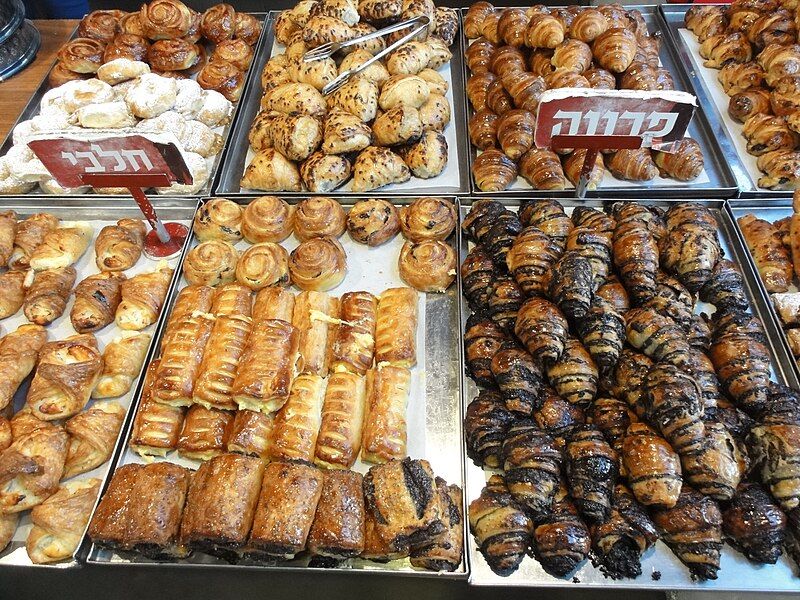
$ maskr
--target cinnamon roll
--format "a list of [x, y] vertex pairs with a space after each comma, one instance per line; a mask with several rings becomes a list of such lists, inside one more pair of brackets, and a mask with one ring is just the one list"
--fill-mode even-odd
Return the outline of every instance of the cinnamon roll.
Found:
[[139, 35], [127, 33], [119, 33], [106, 47], [103, 56], [103, 62], [107, 63], [119, 58], [124, 58], [136, 61], [146, 61], [150, 46], [149, 42], [143, 37]]
[[211, 57], [211, 61], [222, 61], [230, 63], [242, 71], [246, 72], [249, 68], [252, 62], [254, 56], [253, 49], [243, 39], [230, 39], [219, 43], [215, 48]]
[[241, 39], [253, 47], [256, 44], [260, 36], [262, 29], [262, 25], [260, 21], [253, 16], [242, 12], [237, 12], [235, 16], [234, 38]]
[[148, 36], [142, 24], [139, 11], [124, 15], [119, 21], [119, 28], [120, 34], [131, 34], [145, 38]]
[[398, 211], [389, 201], [381, 199], [369, 199], [356, 202], [348, 214], [347, 225], [351, 238], [360, 243], [370, 246], [375, 246], [385, 243], [394, 237], [400, 229], [400, 225]]
[[147, 37], [153, 40], [174, 39], [183, 37], [187, 35], [192, 23], [192, 16], [191, 11], [181, 0], [153, 0], [147, 4], [143, 4], [139, 12], [139, 19]]
[[102, 42], [91, 38], [76, 38], [62, 46], [57, 55], [60, 64], [71, 71], [84, 74], [89, 73], [95, 73], [99, 67], [103, 64], [103, 58], [105, 46]]
[[189, 284], [212, 286], [223, 285], [234, 281], [239, 257], [237, 250], [227, 241], [213, 239], [208, 241], [202, 242], [188, 252], [183, 264], [183, 274]]
[[424, 197], [415, 199], [407, 206], [401, 208], [399, 213], [401, 230], [405, 238], [413, 242], [422, 242], [428, 240], [446, 240], [454, 230], [457, 218], [455, 206], [451, 201], [442, 198]]
[[244, 87], [245, 79], [245, 73], [229, 62], [218, 60], [206, 64], [200, 71], [197, 77], [197, 81], [204, 89], [216, 91], [220, 93], [227, 99], [232, 102], [237, 102], [241, 96]]
[[293, 225], [295, 235], [301, 242], [316, 237], [330, 236], [338, 238], [345, 232], [347, 224], [347, 216], [345, 210], [337, 200], [329, 197], [313, 197], [302, 200], [297, 204], [294, 216]]
[[326, 291], [337, 287], [344, 279], [347, 271], [346, 256], [344, 249], [336, 238], [330, 237], [316, 237], [305, 241], [292, 251], [289, 260], [289, 268], [292, 282], [301, 289], [312, 291]]
[[446, 242], [430, 239], [417, 243], [409, 241], [404, 243], [399, 258], [399, 267], [400, 275], [404, 282], [420, 291], [427, 292], [444, 292], [454, 282], [456, 275], [456, 257], [454, 249]]
[[201, 30], [203, 36], [212, 42], [219, 43], [234, 36], [236, 24], [236, 11], [230, 4], [220, 3], [206, 10], [203, 14], [200, 26]]
[[244, 239], [253, 244], [263, 242], [279, 242], [284, 240], [292, 233], [293, 225], [293, 208], [284, 201], [274, 196], [262, 196], [251, 201], [244, 209], [241, 228]]
[[103, 43], [109, 43], [115, 36], [119, 30], [119, 11], [107, 10], [96, 10], [83, 17], [78, 27], [77, 33], [78, 37], [95, 39]]
[[148, 61], [153, 69], [160, 71], [180, 71], [188, 69], [196, 64], [199, 56], [199, 47], [183, 39], [168, 39], [155, 41], [150, 47], [147, 54]]
[[289, 270], [289, 257], [287, 251], [279, 245], [271, 242], [263, 242], [250, 247], [240, 257], [236, 267], [236, 280], [253, 290], [259, 290], [266, 287], [275, 285], [286, 286], [290, 283]]
[[89, 79], [90, 74], [78, 73], [70, 70], [59, 60], [54, 65], [48, 75], [48, 83], [51, 88], [58, 87], [70, 81]]
[[216, 239], [223, 240], [234, 244], [243, 238], [242, 230], [243, 210], [240, 205], [230, 200], [222, 198], [212, 198], [203, 204], [198, 210], [194, 218], [194, 234], [200, 242]]

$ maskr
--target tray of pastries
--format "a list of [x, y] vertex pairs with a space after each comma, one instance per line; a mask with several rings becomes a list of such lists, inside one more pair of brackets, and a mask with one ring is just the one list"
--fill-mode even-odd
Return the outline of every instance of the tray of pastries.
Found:
[[[462, 147], [466, 136], [460, 92], [463, 88], [460, 45], [456, 38], [461, 19], [454, 9], [435, 6], [432, 0], [379, 1], [331, 0], [304, 0], [289, 10], [272, 13], [267, 38], [254, 66], [261, 78], [252, 77], [234, 135], [241, 143], [228, 149], [222, 174], [214, 193], [251, 195], [260, 192], [358, 194], [366, 192], [420, 194], [450, 194], [468, 191], [466, 160]], [[321, 60], [303, 62], [304, 54], [329, 42], [343, 42], [414, 17], [428, 17], [431, 25], [333, 92], [323, 96], [322, 89], [339, 75], [355, 68], [411, 32], [407, 29], [350, 45]]]
[[[218, 197], [204, 200], [195, 217], [192, 235], [147, 374], [114, 476], [88, 531], [94, 543], [88, 561], [116, 564], [145, 563], [168, 559], [183, 564], [236, 564], [255, 567], [335, 567], [467, 576], [462, 554], [464, 528], [460, 436], [458, 301], [455, 284], [457, 205], [453, 198], [408, 198], [396, 206], [382, 198], [358, 200], [346, 205], [331, 197], [313, 197], [289, 201], [273, 195], [239, 201]], [[169, 522], [158, 521], [161, 510], [139, 512], [142, 494], [154, 494], [153, 506], [169, 505]]]
[[153, 0], [131, 14], [118, 10], [96, 10], [83, 17], [72, 38], [59, 49], [57, 61], [20, 116], [11, 133], [0, 148], [0, 194], [128, 194], [126, 188], [62, 188], [27, 146], [28, 141], [41, 136], [102, 135], [145, 133], [168, 135], [179, 148], [193, 177], [193, 183], [154, 189], [155, 194], [197, 196], [209, 192], [230, 134], [262, 35], [265, 15], [238, 12], [229, 4], [219, 3], [200, 14], [178, 0]]
[[[542, 191], [549, 195], [572, 195], [584, 161], [585, 150], [536, 148], [533, 141], [539, 99], [545, 90], [559, 88], [627, 89], [645, 91], [689, 89], [662, 34], [655, 7], [612, 4], [596, 7], [547, 8], [540, 5], [529, 8], [498, 8], [483, 0], [464, 9], [462, 35], [465, 71], [465, 96], [470, 146], [471, 189], [475, 193], [514, 194]], [[685, 136], [669, 153], [647, 149], [601, 152], [592, 170], [588, 189], [593, 196], [611, 191], [618, 195], [636, 196], [642, 187], [665, 198], [679, 193], [710, 197], [729, 197], [735, 194], [735, 181], [716, 149], [715, 137], [702, 111], [697, 110]]]
[[661, 8], [674, 44], [678, 48], [702, 106], [718, 123], [720, 144], [735, 173], [740, 189], [747, 195], [785, 195], [785, 191], [800, 188], [800, 137], [798, 81], [793, 65], [800, 61], [796, 22], [796, 5], [790, 2], [738, 0], [728, 5], [709, 5], [705, 6], [673, 5]]
[[660, 203], [532, 200], [504, 205], [490, 198], [462, 207], [461, 281], [465, 368], [464, 418], [471, 583], [483, 585], [774, 591], [795, 589], [800, 547], [800, 481], [796, 469], [800, 448], [800, 394], [775, 324], [764, 309], [756, 280], [731, 218], [722, 201]]
[[[155, 262], [141, 253], [146, 226], [134, 201], [109, 203], [98, 199], [59, 199], [59, 204], [43, 207], [39, 201], [4, 198], [0, 212], [0, 328], [0, 542], [0, 568], [5, 565], [76, 565], [90, 516], [110, 469], [110, 463], [161, 318], [162, 308], [174, 281], [178, 258]], [[190, 224], [195, 209], [177, 199], [158, 198], [153, 201], [163, 219]]]

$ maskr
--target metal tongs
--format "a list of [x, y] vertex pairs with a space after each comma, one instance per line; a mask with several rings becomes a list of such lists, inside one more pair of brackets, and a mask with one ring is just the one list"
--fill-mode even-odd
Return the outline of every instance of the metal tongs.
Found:
[[349, 40], [338, 42], [329, 42], [311, 50], [303, 56], [303, 62], [310, 62], [329, 58], [341, 49], [416, 25], [411, 31], [398, 40], [357, 67], [348, 70], [340, 74], [332, 81], [325, 85], [321, 91], [322, 95], [327, 95], [339, 89], [352, 77], [360, 73], [373, 64], [413, 38], [430, 25], [430, 19], [426, 16], [418, 16], [407, 20], [399, 22], [379, 30]]

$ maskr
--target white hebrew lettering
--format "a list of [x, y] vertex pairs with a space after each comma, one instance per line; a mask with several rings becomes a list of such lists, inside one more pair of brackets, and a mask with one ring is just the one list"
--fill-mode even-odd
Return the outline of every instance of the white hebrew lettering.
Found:
[[631, 129], [629, 135], [636, 136], [640, 134], [645, 117], [645, 113], [639, 112], [634, 112], [626, 111], [618, 118], [632, 121]]
[[[569, 129], [567, 135], [576, 135], [578, 132], [582, 116], [581, 112], [558, 110], [554, 115], [554, 119], [562, 119], [570, 121]], [[554, 136], [561, 134], [561, 122], [552, 127], [551, 135]]]

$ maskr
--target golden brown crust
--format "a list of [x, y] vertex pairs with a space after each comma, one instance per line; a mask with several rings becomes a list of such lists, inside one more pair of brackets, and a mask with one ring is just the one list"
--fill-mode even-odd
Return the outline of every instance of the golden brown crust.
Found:
[[292, 233], [294, 209], [284, 201], [274, 196], [262, 196], [251, 201], [244, 209], [241, 229], [245, 239], [252, 244], [264, 242], [280, 242], [286, 239]]
[[80, 413], [69, 419], [65, 425], [66, 430], [70, 435], [70, 439], [67, 457], [62, 478], [66, 479], [91, 470], [105, 463], [110, 457], [127, 411], [115, 401], [105, 403], [96, 403], [87, 410]]
[[0, 411], [6, 408], [11, 402], [22, 381], [30, 374], [37, 362], [40, 350], [47, 340], [47, 333], [43, 326], [32, 324], [25, 324], [0, 339]]
[[325, 380], [316, 375], [305, 374], [297, 377], [293, 383], [291, 393], [287, 402], [276, 415], [270, 452], [271, 459], [277, 461], [313, 461], [317, 438], [321, 422], [321, 413], [325, 391]]
[[204, 89], [217, 91], [222, 94], [225, 98], [234, 103], [240, 99], [243, 91], [245, 80], [245, 73], [232, 64], [221, 60], [208, 62], [200, 71], [197, 77], [197, 81]]
[[252, 312], [253, 297], [251, 290], [247, 287], [236, 282], [218, 287], [213, 296], [210, 312], [217, 317], [226, 316], [250, 317]]
[[418, 314], [418, 295], [415, 290], [406, 287], [386, 289], [379, 297], [376, 324], [376, 349], [375, 358], [377, 363], [387, 362], [396, 366], [411, 368], [416, 364], [416, 334]]
[[383, 463], [393, 459], [401, 459], [406, 456], [407, 433], [406, 428], [406, 410], [410, 392], [411, 371], [405, 368], [388, 365], [380, 365], [367, 373], [367, 405], [362, 438], [362, 459], [368, 462]]
[[307, 540], [307, 548], [312, 555], [339, 558], [347, 558], [357, 556], [364, 550], [364, 528], [365, 512], [361, 473], [343, 470], [324, 471], [324, 477], [321, 496], [317, 505], [317, 510]]
[[480, 153], [473, 162], [472, 173], [476, 186], [483, 192], [506, 190], [517, 178], [517, 164], [500, 150], [492, 148]]
[[198, 240], [203, 241], [214, 239], [220, 239], [234, 244], [243, 238], [242, 229], [243, 210], [239, 204], [223, 198], [212, 198], [203, 204], [198, 210], [194, 220], [194, 233]]
[[235, 33], [236, 21], [236, 12], [230, 4], [220, 3], [208, 9], [203, 13], [200, 27], [204, 37], [215, 43], [219, 43], [226, 39], [230, 39]]
[[138, 377], [148, 350], [150, 346], [151, 336], [145, 333], [132, 334], [134, 335], [121, 336], [106, 345], [103, 354], [103, 369], [91, 397], [98, 398], [119, 397], [130, 391], [134, 380]]
[[315, 237], [305, 241], [292, 251], [289, 260], [289, 270], [292, 282], [303, 290], [323, 291], [335, 288], [344, 280], [347, 272], [347, 258], [343, 247], [336, 238], [328, 237]]
[[51, 323], [63, 314], [70, 294], [76, 278], [76, 272], [73, 266], [39, 271], [35, 276], [33, 282], [26, 292], [23, 311], [28, 320], [39, 325], [47, 325]]
[[331, 374], [328, 380], [322, 411], [322, 418], [316, 446], [314, 462], [318, 465], [331, 468], [346, 469], [351, 467], [358, 456], [361, 447], [362, 423], [365, 410], [366, 390], [364, 378], [350, 373], [341, 372]]
[[520, 173], [534, 189], [557, 190], [565, 189], [566, 179], [558, 156], [552, 151], [548, 149], [532, 148], [521, 156], [518, 164]]
[[195, 404], [190, 407], [185, 416], [182, 429], [177, 444], [178, 453], [187, 458], [202, 460], [207, 460], [224, 452], [233, 422], [234, 416], [232, 412], [205, 407]]
[[6, 267], [13, 252], [17, 223], [17, 213], [12, 210], [0, 211], [0, 267]]
[[83, 222], [70, 227], [64, 227], [52, 230], [45, 235], [41, 243], [33, 252], [30, 257], [30, 267], [36, 271], [66, 267], [75, 263], [83, 255], [92, 239], [93, 229], [91, 224]]
[[154, 40], [182, 38], [188, 34], [192, 23], [192, 17], [191, 10], [179, 0], [155, 0], [143, 5], [139, 12], [139, 20], [147, 36]]
[[160, 343], [162, 350], [171, 338], [175, 330], [184, 319], [190, 316], [195, 312], [207, 313], [212, 312], [212, 300], [228, 286], [223, 286], [215, 292], [214, 288], [206, 286], [196, 286], [190, 285], [181, 290], [173, 305], [165, 330]]
[[637, 42], [636, 35], [628, 29], [612, 27], [601, 34], [595, 39], [592, 48], [593, 54], [595, 59], [601, 67], [613, 73], [621, 73], [627, 69], [633, 61], [637, 48]]
[[777, 293], [786, 292], [793, 279], [793, 267], [790, 254], [783, 244], [776, 227], [767, 221], [757, 218], [752, 213], [739, 218], [738, 222], [768, 293]]
[[227, 451], [268, 459], [271, 452], [275, 415], [245, 409], [237, 411], [228, 437], [227, 446]]
[[375, 351], [375, 339], [377, 304], [377, 298], [368, 292], [361, 291], [346, 293], [340, 298], [340, 317], [341, 321], [336, 328], [331, 349], [331, 370], [336, 371], [346, 371], [363, 376], [372, 365]]
[[250, 247], [242, 254], [236, 266], [236, 277], [237, 281], [253, 290], [259, 290], [271, 286], [287, 286], [290, 280], [289, 269], [289, 257], [287, 251], [280, 245], [270, 242], [263, 242]]
[[155, 271], [138, 274], [124, 281], [121, 288], [122, 300], [116, 312], [115, 320], [118, 327], [125, 330], [140, 330], [157, 321], [160, 312], [164, 302], [173, 274], [173, 269], [164, 263], [158, 266]]
[[103, 43], [107, 43], [111, 41], [120, 29], [120, 16], [121, 11], [105, 10], [95, 10], [84, 16], [78, 26], [77, 33], [77, 37], [91, 38], [99, 41]]
[[398, 263], [400, 275], [404, 282], [419, 291], [426, 292], [444, 293], [455, 280], [457, 262], [454, 249], [447, 242], [434, 240], [427, 240], [419, 243], [405, 242], [401, 250]]
[[399, 218], [397, 210], [391, 202], [381, 199], [370, 199], [357, 202], [348, 213], [347, 227], [351, 237], [356, 241], [371, 246], [375, 246], [385, 243], [394, 237], [400, 230]]
[[295, 296], [292, 292], [280, 287], [270, 287], [259, 291], [256, 295], [252, 313], [254, 322], [256, 323], [268, 320], [276, 319], [291, 323], [294, 310]]
[[239, 257], [239, 253], [231, 243], [216, 238], [208, 241], [202, 242], [188, 252], [183, 263], [183, 274], [188, 283], [192, 285], [200, 285], [214, 287], [234, 282]]
[[59, 219], [50, 213], [37, 213], [21, 221], [17, 225], [13, 251], [8, 265], [13, 269], [20, 269], [24, 270], [28, 268], [30, 258], [34, 251], [43, 241], [46, 235], [58, 226]]
[[123, 273], [105, 272], [91, 275], [79, 283], [75, 289], [75, 299], [70, 315], [70, 319], [75, 330], [80, 333], [84, 333], [96, 331], [113, 322], [116, 311], [121, 299], [121, 286], [123, 281], [127, 279]]
[[221, 42], [215, 47], [211, 57], [212, 61], [218, 60], [225, 61], [230, 63], [242, 71], [247, 72], [253, 60], [253, 51], [250, 45], [242, 39], [229, 39]]
[[214, 322], [213, 317], [203, 313], [196, 313], [191, 316], [183, 319], [176, 328], [169, 342], [164, 345], [161, 360], [156, 375], [153, 396], [154, 400], [174, 406], [189, 406], [192, 402], [193, 389], [198, 376], [202, 359]]
[[25, 284], [26, 276], [26, 272], [22, 271], [8, 271], [0, 275], [0, 318], [4, 319], [13, 315], [22, 307], [26, 293]]
[[79, 37], [68, 42], [62, 46], [58, 53], [59, 64], [70, 71], [81, 74], [88, 74], [95, 73], [102, 64], [105, 47], [104, 43], [91, 38]]
[[336, 199], [327, 197], [314, 197], [301, 200], [297, 205], [294, 215], [293, 227], [295, 235], [301, 242], [311, 238], [328, 236], [338, 238], [345, 232], [347, 224], [347, 216], [344, 209]]
[[252, 15], [241, 12], [237, 12], [235, 18], [234, 38], [245, 40], [245, 42], [253, 47], [258, 41], [262, 30], [262, 24], [257, 18]]
[[148, 398], [142, 400], [137, 411], [132, 434], [129, 443], [131, 449], [143, 456], [165, 456], [171, 450], [176, 448], [184, 419], [185, 408], [165, 405]]
[[140, 219], [121, 219], [115, 225], [103, 227], [95, 241], [96, 264], [101, 271], [123, 271], [129, 269], [137, 263], [141, 255], [145, 233], [145, 227]]
[[199, 369], [199, 374], [193, 392], [193, 402], [211, 408], [235, 410], [237, 406], [231, 395], [237, 368], [251, 330], [252, 319], [244, 315], [217, 316]]
[[300, 337], [300, 353], [303, 360], [302, 373], [310, 373], [324, 377], [328, 374], [329, 364], [329, 350], [335, 331], [339, 314], [339, 301], [323, 292], [305, 291], [296, 296], [292, 322], [293, 326], [298, 330]]

